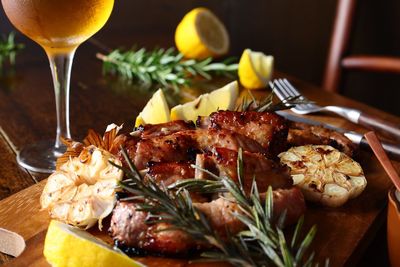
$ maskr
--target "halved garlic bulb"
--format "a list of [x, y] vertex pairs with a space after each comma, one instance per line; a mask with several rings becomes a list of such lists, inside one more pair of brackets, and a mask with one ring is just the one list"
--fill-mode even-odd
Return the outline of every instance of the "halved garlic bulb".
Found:
[[116, 201], [115, 194], [115, 189], [118, 182], [122, 179], [123, 173], [120, 169], [112, 165], [110, 162], [121, 165], [120, 161], [108, 151], [93, 146], [89, 146], [84, 148], [78, 157], [72, 157], [50, 176], [40, 198], [41, 208], [48, 209], [51, 217], [72, 225], [84, 228], [89, 228], [98, 221], [101, 228], [101, 220], [111, 213]]
[[306, 199], [313, 202], [319, 202], [325, 206], [336, 207], [343, 205], [347, 200], [358, 196], [365, 189], [367, 182], [360, 164], [355, 161], [345, 154], [328, 145], [307, 145], [305, 146], [293, 147], [279, 155], [280, 161], [290, 167], [294, 184], [301, 188]]

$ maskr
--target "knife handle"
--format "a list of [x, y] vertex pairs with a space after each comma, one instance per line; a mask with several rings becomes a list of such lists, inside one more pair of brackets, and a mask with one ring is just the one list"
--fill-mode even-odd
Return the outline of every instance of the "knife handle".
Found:
[[364, 113], [361, 113], [358, 119], [358, 124], [370, 129], [375, 130], [379, 132], [387, 137], [391, 137], [397, 139], [395, 140], [400, 140], [400, 125], [397, 125], [393, 123], [383, 120], [380, 118], [367, 114], [363, 112]]
[[[397, 145], [385, 142], [381, 142], [383, 148], [390, 158], [394, 160], [400, 160], [400, 145]], [[366, 149], [371, 150], [369, 144], [365, 138], [366, 137], [363, 137], [360, 142], [360, 147]]]

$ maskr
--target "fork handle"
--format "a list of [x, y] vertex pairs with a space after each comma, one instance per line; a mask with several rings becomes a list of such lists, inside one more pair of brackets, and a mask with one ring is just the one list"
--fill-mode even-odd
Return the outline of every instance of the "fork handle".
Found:
[[391, 122], [389, 122], [375, 116], [362, 112], [359, 117], [358, 122], [358, 124], [370, 129], [375, 130], [379, 132], [383, 135], [389, 137], [396, 138], [394, 139], [400, 140], [400, 125], [395, 124]]
[[365, 127], [376, 131], [387, 137], [397, 139], [395, 140], [400, 140], [400, 126], [390, 122], [384, 120], [380, 118], [360, 111], [360, 110], [343, 107], [337, 106], [327, 106], [323, 109], [330, 111], [339, 115], [345, 118], [354, 123], [361, 125]]

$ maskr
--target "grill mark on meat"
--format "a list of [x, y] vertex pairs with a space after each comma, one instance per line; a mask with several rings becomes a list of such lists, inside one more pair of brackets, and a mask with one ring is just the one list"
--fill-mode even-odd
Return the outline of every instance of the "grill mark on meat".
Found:
[[[145, 182], [150, 179], [154, 182], [159, 186], [168, 186], [178, 181], [193, 178], [195, 177], [195, 169], [191, 167], [191, 163], [153, 163], [148, 169], [144, 177]], [[198, 193], [190, 193], [192, 200], [196, 202], [201, 202], [208, 201], [209, 198]]]
[[343, 152], [353, 158], [356, 147], [347, 137], [340, 133], [320, 126], [313, 126], [298, 122], [290, 122], [290, 127], [288, 137], [288, 142], [290, 146], [298, 146], [311, 144], [314, 145], [330, 145], [334, 147]]
[[166, 136], [159, 136], [149, 139], [143, 139], [136, 143], [134, 148], [127, 148], [132, 152], [136, 147], [136, 152], [128, 154], [138, 169], [142, 169], [145, 168], [148, 162], [169, 162], [194, 161], [195, 156], [192, 152], [199, 151], [206, 151], [210, 150], [214, 147], [226, 147], [236, 151], [240, 148], [243, 148], [243, 150], [257, 153], [263, 153], [265, 152], [264, 148], [255, 141], [245, 136], [228, 130], [202, 129], [196, 130], [185, 130]]
[[196, 123], [198, 127], [202, 128], [217, 129], [225, 129], [234, 131], [258, 142], [266, 151], [269, 158], [274, 158], [286, 148], [286, 142], [288, 131], [288, 127], [285, 119], [282, 117], [274, 113], [249, 111], [244, 112], [222, 111], [211, 113], [210, 117], [199, 117]]
[[145, 250], [149, 252], [164, 254], [179, 254], [184, 253], [191, 249], [195, 248], [197, 245], [191, 237], [182, 231], [177, 230], [163, 231], [159, 232], [159, 230], [169, 227], [169, 225], [162, 223], [152, 225], [146, 224], [147, 212], [138, 211], [135, 206], [136, 203], [119, 201], [113, 211], [113, 215], [111, 221], [109, 233], [113, 238], [117, 245], [125, 247], [133, 247], [140, 250]]
[[[266, 191], [270, 185], [273, 189], [282, 188], [290, 188], [293, 184], [289, 170], [287, 166], [283, 166], [259, 154], [244, 151], [243, 154], [244, 188], [246, 192], [250, 192], [254, 176], [257, 183], [258, 188], [260, 192]], [[229, 177], [237, 183], [238, 183], [237, 167], [237, 152], [229, 149], [219, 147], [214, 149], [213, 152], [198, 156], [197, 164], [208, 170], [217, 170], [217, 175]], [[207, 175], [203, 174], [200, 170], [201, 174], [196, 174], [196, 178], [207, 178]]]
[[178, 132], [186, 130], [191, 130], [195, 129], [195, 124], [191, 121], [176, 120], [174, 121], [158, 124], [152, 124], [140, 125], [137, 129], [140, 133], [140, 137], [143, 138], [151, 138], [161, 136], [165, 136]]
[[[171, 254], [184, 254], [194, 249], [200, 249], [205, 247], [205, 245], [193, 239], [183, 231], [178, 230], [162, 231], [158, 231], [170, 225], [162, 223], [151, 225], [146, 224], [147, 213], [136, 210], [135, 203], [119, 201], [113, 211], [109, 232], [118, 246], [133, 247], [140, 250], [144, 250], [152, 253]], [[219, 198], [213, 201], [205, 203], [193, 203], [195, 207], [202, 211], [212, 226], [221, 237], [225, 239], [228, 232], [233, 235], [246, 228], [233, 214], [235, 212], [242, 213], [237, 203], [228, 200], [224, 198]], [[305, 204], [303, 196], [301, 192], [298, 188], [294, 187], [290, 189], [273, 190], [274, 214], [275, 221], [286, 209], [286, 225], [293, 223], [305, 212]], [[261, 194], [261, 202], [265, 201], [265, 194]]]
[[[274, 203], [274, 215], [276, 219], [285, 210], [287, 210], [287, 223], [293, 223], [304, 213], [305, 205], [303, 196], [299, 190], [293, 186], [287, 167], [283, 167], [271, 160], [266, 159], [263, 155], [273, 158], [287, 147], [287, 138], [288, 128], [285, 120], [276, 114], [252, 112], [235, 112], [219, 111], [206, 118], [198, 118], [197, 123], [199, 129], [194, 130], [194, 124], [181, 121], [140, 127], [134, 136], [125, 135], [117, 138], [114, 147], [113, 153], [121, 157], [119, 150], [120, 145], [124, 145], [130, 157], [138, 169], [149, 168], [144, 179], [151, 179], [158, 184], [168, 185], [179, 180], [193, 177], [200, 178], [208, 177], [198, 177], [197, 169], [193, 170], [190, 165], [194, 160], [202, 162], [204, 168], [218, 175], [228, 175], [237, 182], [237, 150], [242, 146], [244, 155], [245, 190], [249, 192], [253, 175], [255, 173], [259, 192], [265, 192], [270, 184], [274, 189], [273, 193]], [[185, 233], [177, 230], [159, 232], [159, 230], [170, 226], [166, 223], [146, 224], [147, 213], [136, 210], [135, 203], [122, 201], [122, 195], [113, 212], [110, 229], [110, 234], [119, 246], [126, 248], [134, 247], [134, 252], [144, 251], [159, 254], [184, 254], [194, 250], [203, 248], [204, 244], [197, 242]], [[234, 234], [243, 229], [244, 225], [231, 215], [233, 211], [241, 212], [237, 204], [221, 198], [208, 202], [210, 197], [204, 197], [198, 194], [191, 194], [195, 207], [203, 211], [213, 227], [224, 237], [228, 230]], [[265, 199], [265, 193], [260, 193], [261, 197]]]

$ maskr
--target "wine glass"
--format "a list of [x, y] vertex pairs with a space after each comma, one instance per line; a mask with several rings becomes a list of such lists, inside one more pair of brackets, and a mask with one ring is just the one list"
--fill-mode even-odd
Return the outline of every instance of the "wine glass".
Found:
[[54, 85], [57, 119], [57, 126], [56, 139], [44, 141], [28, 145], [21, 149], [17, 156], [18, 164], [31, 171], [51, 173], [55, 168], [56, 158], [66, 150], [61, 141], [60, 137], [71, 138], [69, 123], [69, 96], [71, 68], [74, 54], [78, 46], [89, 38], [104, 26], [110, 15], [114, 4], [114, 0], [1, 0], [3, 7], [8, 18], [17, 29], [43, 47], [49, 59]]

